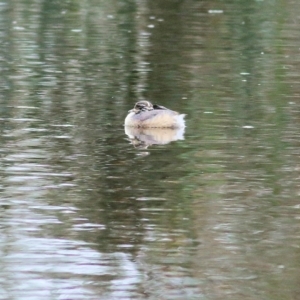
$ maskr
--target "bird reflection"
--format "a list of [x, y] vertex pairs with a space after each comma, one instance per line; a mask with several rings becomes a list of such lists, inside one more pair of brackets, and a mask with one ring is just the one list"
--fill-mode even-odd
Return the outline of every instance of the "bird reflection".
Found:
[[152, 145], [164, 145], [177, 140], [184, 140], [184, 128], [170, 129], [172, 128], [142, 128], [126, 127], [125, 125], [125, 132], [133, 146], [138, 149], [146, 149]]

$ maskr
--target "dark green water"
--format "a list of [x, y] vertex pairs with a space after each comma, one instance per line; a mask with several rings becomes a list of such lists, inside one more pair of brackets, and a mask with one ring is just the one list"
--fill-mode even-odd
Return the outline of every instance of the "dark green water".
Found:
[[[226, 300], [252, 299], [281, 300], [299, 299], [300, 287], [300, 101], [300, 6], [297, 0], [217, 1], [140, 0], [90, 1], [7, 0], [0, 3], [0, 299], [7, 300], [185, 299]], [[146, 99], [187, 114], [184, 140], [156, 133], [150, 138], [159, 142], [153, 144], [129, 139], [124, 130], [123, 123], [128, 111], [138, 100]]]

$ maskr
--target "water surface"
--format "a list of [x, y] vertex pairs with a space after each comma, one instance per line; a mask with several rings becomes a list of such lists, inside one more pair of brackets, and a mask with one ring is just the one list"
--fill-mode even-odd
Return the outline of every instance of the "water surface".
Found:
[[[17, 0], [0, 2], [0, 92], [0, 165], [0, 298], [5, 300], [76, 299], [273, 299], [299, 299], [300, 193], [299, 132], [299, 42], [300, 8], [297, 1], [115, 1], [66, 1]], [[186, 129], [178, 139], [162, 133], [149, 135], [154, 143], [130, 139], [126, 134], [123, 125], [124, 118], [135, 102], [146, 99], [186, 114]]]

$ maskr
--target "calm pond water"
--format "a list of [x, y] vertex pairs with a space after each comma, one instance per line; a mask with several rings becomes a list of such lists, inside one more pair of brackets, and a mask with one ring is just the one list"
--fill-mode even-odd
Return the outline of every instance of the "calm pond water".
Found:
[[[1, 176], [0, 187], [0, 299], [6, 300], [191, 299], [215, 300], [262, 299], [300, 299], [300, 145], [300, 6], [298, 0], [216, 1], [140, 0], [92, 1], [3, 0], [0, 4], [0, 130]], [[186, 132], [125, 132], [123, 124], [127, 112], [137, 101], [147, 99], [186, 114]]]

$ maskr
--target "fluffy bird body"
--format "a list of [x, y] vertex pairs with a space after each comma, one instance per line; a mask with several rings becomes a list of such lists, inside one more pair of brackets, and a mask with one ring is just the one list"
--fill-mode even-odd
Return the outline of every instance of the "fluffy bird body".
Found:
[[142, 128], [181, 128], [185, 127], [185, 123], [184, 119], [185, 115], [171, 110], [163, 106], [155, 105], [148, 101], [138, 101], [132, 110], [130, 110], [125, 120], [125, 126], [131, 127]]

